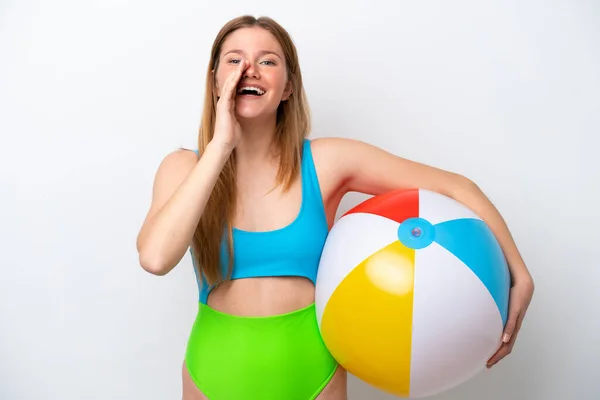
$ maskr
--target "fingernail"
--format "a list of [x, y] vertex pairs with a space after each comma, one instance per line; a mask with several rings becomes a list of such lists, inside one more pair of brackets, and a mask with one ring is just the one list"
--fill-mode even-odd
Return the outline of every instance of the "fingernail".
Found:
[[503, 336], [502, 340], [504, 343], [508, 343], [510, 339], [510, 335], [509, 333], [505, 333]]

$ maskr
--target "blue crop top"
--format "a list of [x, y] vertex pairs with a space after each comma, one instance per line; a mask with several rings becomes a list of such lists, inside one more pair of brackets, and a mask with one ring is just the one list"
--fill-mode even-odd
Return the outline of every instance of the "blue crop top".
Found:
[[[313, 161], [310, 140], [305, 139], [303, 146], [301, 170], [302, 200], [300, 210], [295, 220], [285, 227], [276, 230], [256, 232], [233, 229], [233, 250], [234, 260], [231, 279], [254, 277], [281, 276], [296, 276], [305, 277], [315, 283], [320, 259], [324, 244], [328, 234], [328, 226], [320, 188]], [[213, 287], [209, 286], [203, 281], [198, 279], [199, 301], [206, 304], [208, 296]], [[228, 257], [225, 241], [221, 247], [222, 269], [223, 276], [227, 275]], [[194, 259], [192, 258], [197, 279], [198, 275], [198, 269]]]

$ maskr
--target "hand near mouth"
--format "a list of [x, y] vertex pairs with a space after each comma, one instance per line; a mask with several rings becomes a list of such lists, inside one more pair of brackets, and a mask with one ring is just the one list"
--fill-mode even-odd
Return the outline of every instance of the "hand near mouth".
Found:
[[241, 139], [241, 127], [235, 115], [235, 100], [238, 93], [238, 86], [243, 72], [246, 66], [245, 61], [242, 60], [235, 71], [228, 77], [223, 86], [220, 98], [217, 103], [215, 129], [211, 143], [215, 143], [227, 152], [231, 152], [237, 145]]

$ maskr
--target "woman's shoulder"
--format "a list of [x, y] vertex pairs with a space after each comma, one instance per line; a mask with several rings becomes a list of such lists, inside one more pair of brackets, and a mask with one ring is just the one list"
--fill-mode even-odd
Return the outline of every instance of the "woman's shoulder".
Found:
[[347, 151], [351, 151], [358, 147], [364, 146], [369, 144], [362, 141], [355, 139], [342, 137], [328, 136], [324, 137], [310, 138], [311, 148], [314, 151], [324, 153], [333, 153], [338, 152], [341, 150]]
[[179, 148], [166, 154], [161, 161], [161, 165], [164, 165], [168, 167], [178, 166], [182, 167], [188, 165], [197, 163], [199, 158], [198, 151], [193, 149]]
[[356, 142], [352, 139], [338, 137], [318, 137], [310, 139], [310, 145], [313, 161], [322, 192], [322, 194], [326, 202], [331, 198], [336, 198], [340, 196], [344, 190], [343, 183], [347, 175], [347, 160], [352, 158], [350, 154], [353, 152], [353, 144]]
[[345, 164], [347, 160], [352, 159], [366, 146], [370, 146], [366, 143], [355, 139], [331, 136], [329, 137], [319, 137], [310, 139], [311, 149], [315, 163], [318, 163], [321, 168], [329, 170], [331, 168], [335, 168]]
[[179, 148], [166, 154], [161, 161], [156, 174], [158, 178], [162, 178], [171, 179], [178, 176], [186, 176], [194, 167], [197, 164], [199, 157], [195, 150], [182, 148]]

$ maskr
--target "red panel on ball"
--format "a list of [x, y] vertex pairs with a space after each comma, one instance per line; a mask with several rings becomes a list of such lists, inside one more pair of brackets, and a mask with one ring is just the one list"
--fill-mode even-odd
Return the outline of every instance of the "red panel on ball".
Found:
[[399, 189], [378, 196], [372, 197], [346, 212], [344, 215], [356, 213], [366, 213], [378, 215], [395, 221], [400, 223], [409, 218], [415, 218], [419, 216], [419, 189]]

